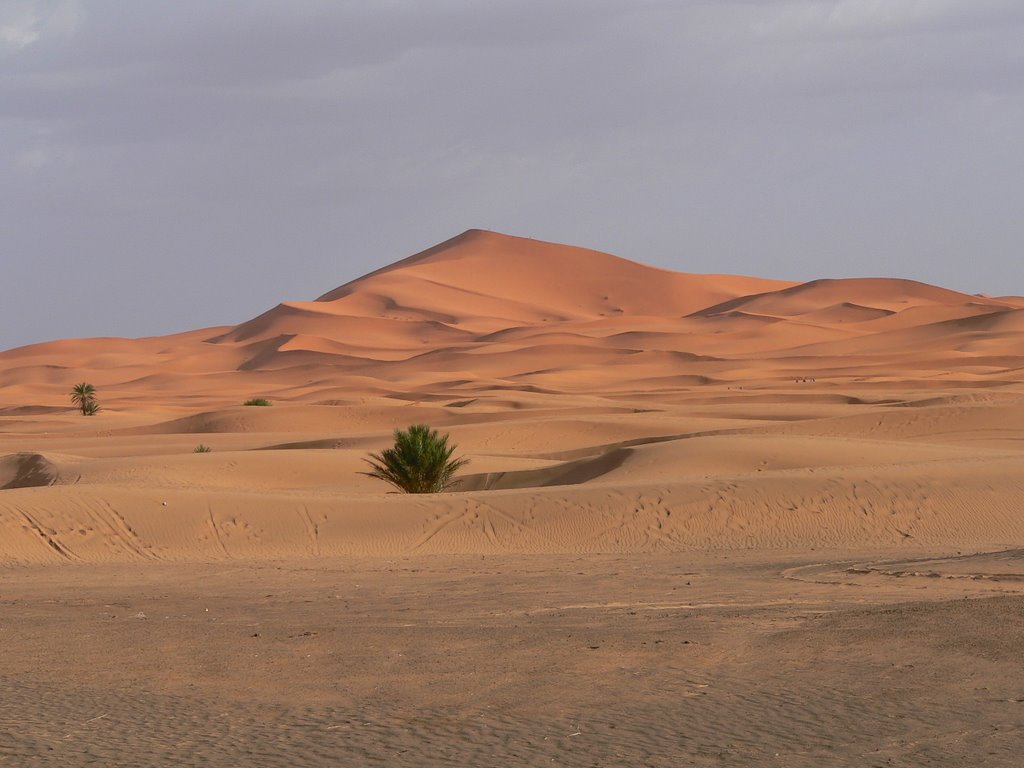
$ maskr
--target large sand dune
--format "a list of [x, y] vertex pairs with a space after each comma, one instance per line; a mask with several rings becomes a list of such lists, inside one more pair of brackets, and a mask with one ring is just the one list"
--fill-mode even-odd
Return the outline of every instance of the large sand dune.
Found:
[[[328, 554], [625, 552], [706, 548], [1010, 545], [1024, 541], [1024, 517], [1018, 513], [1024, 464], [1024, 324], [1019, 299], [973, 296], [908, 280], [865, 278], [790, 283], [746, 277], [673, 273], [594, 251], [474, 230], [307, 301], [289, 301], [236, 326], [156, 338], [61, 340], [0, 353], [0, 558], [9, 562], [307, 557]], [[472, 461], [459, 492], [436, 498], [402, 498], [361, 473], [365, 453], [386, 446], [391, 430], [418, 421], [449, 430]], [[78, 416], [66, 399], [71, 385], [84, 379], [98, 386], [104, 410], [93, 418]], [[240, 405], [253, 395], [271, 398], [270, 408]], [[213, 453], [193, 453], [201, 442]]]
[[0, 407], [56, 407], [64, 404], [68, 382], [82, 377], [102, 387], [109, 411], [148, 401], [189, 408], [201, 401], [227, 406], [252, 393], [282, 401], [315, 403], [370, 394], [408, 397], [540, 390], [556, 394], [626, 392], [644, 397], [660, 378], [669, 389], [777, 387], [795, 379], [816, 378], [817, 389], [883, 381], [886, 385], [931, 386], [940, 375], [944, 385], [997, 386], [1021, 380], [1023, 365], [1021, 308], [1012, 300], [968, 295], [907, 280], [881, 279], [821, 280], [800, 284], [733, 276], [683, 274], [656, 269], [598, 252], [474, 230], [327, 293], [316, 301], [288, 301], [232, 328], [207, 329], [161, 338], [62, 340], [0, 353]]
[[[0, 626], [5, 661], [0, 680], [0, 763], [13, 765], [294, 766], [561, 765], [1015, 766], [1020, 765], [1024, 560], [1024, 298], [972, 296], [911, 281], [870, 278], [792, 282], [674, 273], [582, 249], [472, 231], [308, 301], [289, 301], [241, 324], [156, 338], [61, 340], [0, 353]], [[364, 456], [389, 444], [393, 428], [424, 422], [448, 432], [470, 462], [455, 493], [402, 496], [365, 474]], [[95, 384], [104, 410], [88, 418], [71, 409], [67, 392], [81, 380]], [[242, 406], [252, 397], [270, 398], [271, 407]]]

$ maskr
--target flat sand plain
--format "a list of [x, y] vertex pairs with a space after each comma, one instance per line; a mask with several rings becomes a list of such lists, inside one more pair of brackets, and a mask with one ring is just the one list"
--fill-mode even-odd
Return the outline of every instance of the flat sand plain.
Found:
[[1003, 554], [993, 579], [989, 560], [967, 556], [924, 561], [873, 552], [851, 561], [849, 553], [742, 552], [725, 554], [418, 556], [245, 563], [84, 565], [4, 570], [2, 591], [4, 670], [0, 683], [0, 763], [15, 765], [203, 766], [450, 765], [560, 765], [1019, 766], [1024, 685], [1020, 653], [1024, 638], [1023, 553]]
[[[789, 283], [744, 277], [671, 273], [581, 249], [473, 231], [307, 302], [288, 302], [237, 326], [151, 339], [65, 340], [0, 352], [0, 764], [80, 766], [559, 765], [1017, 766], [1024, 745], [1024, 299], [971, 296], [915, 282], [883, 279]], [[446, 430], [471, 461], [457, 492], [427, 497], [395, 495], [361, 472], [366, 452], [386, 447], [392, 430], [415, 422]], [[66, 393], [80, 380], [95, 383], [104, 410], [88, 419], [70, 410]], [[257, 395], [274, 401], [270, 408], [239, 405]]]

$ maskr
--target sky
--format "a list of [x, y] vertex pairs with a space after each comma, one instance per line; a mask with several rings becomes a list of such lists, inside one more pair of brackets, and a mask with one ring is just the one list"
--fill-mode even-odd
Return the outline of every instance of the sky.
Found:
[[1016, 0], [489, 0], [0, 0], [0, 349], [62, 337], [154, 335], [241, 322], [282, 301], [312, 299], [352, 279], [474, 227], [584, 246], [684, 272], [734, 273], [797, 280], [851, 276], [904, 276], [973, 293], [1024, 295], [1024, 3]]

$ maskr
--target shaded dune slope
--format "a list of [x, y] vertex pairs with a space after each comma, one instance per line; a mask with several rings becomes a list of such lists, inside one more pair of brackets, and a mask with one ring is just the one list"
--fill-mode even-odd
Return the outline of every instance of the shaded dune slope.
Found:
[[48, 486], [54, 484], [58, 478], [58, 469], [44, 454], [23, 452], [0, 457], [0, 490], [30, 487]]

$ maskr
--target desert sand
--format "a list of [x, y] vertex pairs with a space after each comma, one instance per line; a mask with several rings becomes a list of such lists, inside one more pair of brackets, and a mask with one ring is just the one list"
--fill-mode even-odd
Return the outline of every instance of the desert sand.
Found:
[[[909, 280], [863, 278], [795, 283], [751, 277], [673, 273], [595, 251], [474, 230], [307, 301], [288, 301], [238, 325], [146, 339], [68, 339], [0, 352], [0, 687], [0, 765], [904, 765], [1019, 765], [1024, 730], [1024, 298], [969, 295]], [[401, 496], [362, 472], [366, 453], [388, 446], [392, 430], [416, 422], [448, 431], [470, 462], [455, 493]], [[94, 383], [103, 410], [88, 418], [72, 409], [67, 392], [80, 380]], [[272, 407], [242, 406], [251, 397], [268, 398]]]

